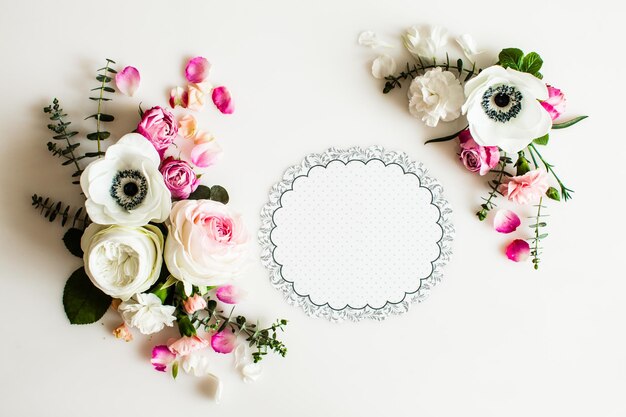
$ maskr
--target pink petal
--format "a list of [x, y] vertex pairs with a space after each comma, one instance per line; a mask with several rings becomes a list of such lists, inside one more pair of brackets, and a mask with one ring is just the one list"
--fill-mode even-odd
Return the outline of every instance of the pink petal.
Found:
[[213, 141], [199, 143], [194, 146], [191, 152], [191, 159], [193, 164], [199, 167], [204, 168], [208, 167], [212, 165], [218, 160], [221, 155], [222, 151], [221, 147], [217, 144], [215, 140], [211, 140]]
[[497, 232], [507, 234], [512, 232], [516, 230], [520, 225], [521, 221], [518, 215], [512, 211], [508, 210], [498, 210], [494, 218], [494, 227]]
[[212, 99], [214, 103], [221, 113], [226, 114], [232, 114], [234, 111], [234, 105], [232, 101], [230, 93], [226, 87], [222, 86], [213, 89], [212, 95]]
[[189, 98], [188, 92], [181, 87], [176, 87], [171, 90], [170, 95], [169, 101], [170, 107], [175, 108], [176, 106], [180, 106], [187, 109]]
[[211, 346], [215, 352], [220, 353], [226, 354], [232, 352], [236, 346], [236, 342], [237, 338], [235, 334], [230, 331], [226, 330], [214, 334], [211, 338]]
[[140, 83], [140, 76], [139, 72], [136, 68], [131, 66], [127, 66], [121, 71], [116, 74], [115, 79], [116, 84], [120, 92], [128, 96], [132, 97], [138, 88]]
[[241, 301], [242, 298], [245, 297], [245, 291], [244, 291], [238, 287], [231, 285], [227, 285], [221, 287], [217, 289], [216, 293], [216, 297], [221, 301], [227, 304], [236, 304]]
[[506, 249], [506, 254], [509, 259], [516, 262], [519, 262], [527, 260], [530, 254], [530, 246], [526, 240], [516, 239], [509, 244]]
[[166, 345], [158, 345], [153, 348], [151, 362], [156, 371], [165, 372], [168, 365], [176, 359], [176, 355], [172, 353]]
[[191, 59], [188, 63], [185, 69], [185, 75], [188, 81], [192, 83], [200, 83], [204, 81], [207, 77], [210, 70], [211, 66], [207, 59], [199, 56]]

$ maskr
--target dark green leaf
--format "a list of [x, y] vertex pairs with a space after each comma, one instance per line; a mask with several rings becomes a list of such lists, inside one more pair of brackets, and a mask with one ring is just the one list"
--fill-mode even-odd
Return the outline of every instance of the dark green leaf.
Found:
[[110, 305], [112, 300], [111, 297], [105, 294], [93, 285], [89, 279], [83, 267], [81, 267], [72, 273], [67, 282], [64, 289], [63, 300], [64, 309], [68, 318], [72, 324], [86, 324], [95, 322], [103, 316]]
[[86, 152], [84, 156], [90, 158], [98, 157], [100, 156], [104, 156], [105, 154], [104, 150], [99, 152]]
[[427, 140], [424, 144], [434, 143], [439, 142], [445, 142], [456, 138], [462, 131], [466, 129], [466, 128], [463, 129], [455, 133], [448, 136], [438, 138]]
[[177, 315], [177, 322], [179, 329], [179, 333], [183, 336], [187, 336], [191, 337], [196, 335], [196, 330], [191, 321], [188, 315], [184, 314]]
[[110, 59], [106, 58], [105, 58], [108, 63], [116, 64], [116, 62]]
[[107, 92], [113, 93], [116, 91], [112, 88], [107, 86], [102, 86], [104, 87], [100, 87], [92, 88], [91, 91], [102, 90], [106, 91]]
[[510, 68], [514, 69], [519, 70], [523, 60], [524, 54], [522, 50], [515, 48], [506, 48], [501, 51], [499, 55], [499, 63], [502, 67], [506, 68]]
[[229, 196], [227, 190], [221, 186], [217, 185], [215, 185], [211, 187], [210, 192], [210, 198], [211, 200], [220, 202], [226, 205], [229, 201]]
[[208, 187], [203, 185], [199, 185], [197, 189], [188, 197], [188, 199], [193, 200], [201, 200], [210, 199], [211, 195], [211, 189]]
[[109, 98], [89, 97], [90, 100], [95, 101], [110, 101], [113, 100]]
[[96, 80], [100, 82], [104, 82], [107, 83], [111, 81], [112, 79], [111, 77], [103, 75], [97, 75]]
[[565, 122], [554, 124], [552, 125], [552, 129], [560, 129], [569, 127], [583, 120], [589, 116], [580, 116]]
[[110, 136], [110, 132], [106, 131], [100, 131], [102, 132], [97, 132], [91, 133], [87, 135], [87, 139], [92, 140], [98, 140], [98, 139], [102, 140], [106, 139]]
[[554, 187], [549, 187], [549, 188], [546, 192], [546, 196], [551, 199], [556, 201], [560, 201], [560, 194], [558, 190]]
[[114, 116], [102, 113], [100, 113], [99, 116], [99, 120], [103, 122], [109, 122], [114, 121]]
[[457, 62], [457, 69], [459, 73], [460, 75], [463, 69], [463, 61], [460, 59], [458, 59]]
[[81, 248], [81, 238], [83, 234], [82, 230], [75, 228], [69, 228], [63, 237], [63, 241], [66, 247], [70, 253], [80, 258], [84, 257], [83, 256], [83, 251]]
[[544, 135], [544, 136], [534, 139], [533, 142], [539, 145], [547, 145], [549, 140], [549, 134]]
[[520, 69], [521, 71], [536, 75], [539, 71], [543, 65], [543, 61], [539, 54], [535, 52], [531, 52], [526, 55], [523, 59], [522, 65]]

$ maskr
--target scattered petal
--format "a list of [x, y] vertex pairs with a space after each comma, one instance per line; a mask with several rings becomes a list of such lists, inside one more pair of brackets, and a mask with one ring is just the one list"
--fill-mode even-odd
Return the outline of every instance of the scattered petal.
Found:
[[527, 241], [520, 239], [516, 239], [509, 244], [506, 249], [506, 254], [509, 259], [515, 262], [521, 262], [527, 260], [530, 254], [530, 246]]
[[472, 62], [474, 62], [477, 55], [481, 54], [484, 51], [478, 51], [476, 46], [476, 42], [472, 36], [468, 34], [464, 34], [455, 39], [457, 43], [458, 43], [466, 57]]
[[223, 388], [223, 386], [222, 382], [218, 377], [213, 374], [208, 374], [207, 376], [206, 374], [207, 379], [207, 383], [212, 385], [211, 386], [212, 390], [213, 398], [216, 404], [219, 404], [221, 400]]
[[166, 345], [158, 345], [153, 347], [151, 362], [156, 371], [165, 372], [168, 365], [172, 363], [176, 359], [176, 355], [170, 351]]
[[382, 79], [395, 73], [397, 68], [395, 60], [391, 57], [387, 55], [381, 55], [374, 60], [372, 66], [372, 75], [378, 79]]
[[199, 57], [192, 58], [188, 63], [185, 69], [185, 75], [187, 80], [192, 83], [200, 83], [204, 81], [208, 76], [211, 66], [211, 65], [206, 58], [198, 56]]
[[211, 338], [211, 346], [215, 352], [220, 353], [226, 354], [231, 352], [235, 349], [236, 345], [237, 338], [235, 334], [227, 330], [225, 330], [214, 334]]
[[209, 358], [205, 353], [196, 352], [186, 356], [181, 360], [181, 364], [183, 369], [186, 373], [193, 373], [194, 376], [199, 377], [205, 376], [210, 374], [210, 362]]
[[497, 232], [506, 234], [510, 233], [514, 231], [520, 226], [521, 222], [520, 218], [517, 214], [510, 210], [498, 210], [494, 218], [494, 227]]
[[204, 131], [198, 131], [194, 139], [194, 143], [197, 145], [203, 143], [205, 143], [210, 142], [215, 140], [215, 138], [211, 133]]
[[187, 92], [188, 97], [188, 101], [187, 108], [193, 111], [199, 111], [203, 109], [205, 104], [205, 95], [204, 91], [195, 84], [189, 84]]
[[424, 29], [413, 26], [407, 30], [403, 36], [403, 41], [405, 48], [415, 57], [435, 58], [437, 54], [448, 42], [448, 37], [447, 30], [444, 28], [437, 25], [430, 30], [428, 35], [423, 35]]
[[132, 333], [129, 328], [125, 322], [122, 322], [117, 328], [113, 330], [113, 335], [118, 339], [122, 339], [128, 342], [132, 341], [133, 337]]
[[116, 74], [115, 79], [116, 84], [120, 92], [128, 96], [132, 97], [138, 88], [140, 83], [140, 76], [139, 72], [136, 68], [131, 66], [128, 66]]
[[176, 106], [180, 106], [186, 108], [188, 105], [189, 98], [188, 97], [188, 92], [181, 87], [176, 87], [171, 90], [170, 95], [169, 101], [170, 107], [175, 108]]
[[194, 116], [190, 114], [186, 114], [186, 115], [182, 117], [179, 121], [179, 126], [178, 133], [182, 136], [187, 139], [192, 139], [196, 135], [197, 129], [197, 122]]
[[243, 289], [232, 285], [227, 285], [221, 287], [217, 289], [216, 293], [216, 297], [221, 301], [227, 304], [237, 304], [245, 297], [246, 293]]
[[243, 377], [244, 382], [248, 383], [255, 382], [261, 375], [263, 369], [261, 363], [249, 363], [241, 368], [241, 372]]
[[221, 86], [214, 89], [212, 93], [212, 99], [214, 103], [220, 112], [224, 114], [232, 114], [234, 111], [234, 103], [232, 102], [231, 95], [228, 89], [223, 86]]
[[372, 31], [364, 31], [359, 35], [358, 39], [358, 43], [363, 46], [374, 48], [379, 47], [385, 47], [392, 48], [393, 46], [383, 41], [379, 40], [376, 34]]
[[192, 163], [198, 167], [202, 168], [206, 168], [214, 164], [218, 160], [222, 153], [222, 150], [215, 140], [211, 140], [213, 141], [203, 142], [198, 144], [194, 146], [191, 152], [191, 157]]

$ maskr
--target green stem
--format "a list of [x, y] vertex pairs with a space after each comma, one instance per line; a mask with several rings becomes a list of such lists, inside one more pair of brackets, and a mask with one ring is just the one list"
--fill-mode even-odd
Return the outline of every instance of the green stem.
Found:
[[458, 70], [455, 66], [450, 66], [446, 64], [436, 64], [436, 62], [432, 62], [434, 64], [424, 65], [420, 57], [417, 57], [420, 66], [414, 65], [410, 69], [407, 63], [407, 71], [403, 71], [397, 76], [392, 75], [384, 78], [388, 81], [386, 82], [384, 92], [388, 92], [395, 87], [400, 85], [399, 80], [405, 80], [410, 77], [410, 78], [414, 78], [418, 75], [420, 71], [424, 71], [428, 69], [435, 68], [445, 68], [448, 70], [454, 70], [458, 72], [459, 76], [465, 73], [473, 75], [476, 74], [475, 68], [470, 69], [462, 68], [460, 72]]
[[541, 196], [539, 201], [537, 213], [535, 220], [536, 227], [535, 228], [534, 246], [532, 254], [533, 254], [533, 259], [534, 269], [538, 271], [539, 265], [539, 248], [540, 234], [539, 232], [540, 228], [539, 226], [541, 218], [541, 212], [543, 196]]
[[562, 194], [565, 201], [572, 198], [570, 192], [574, 192], [574, 191], [566, 187], [557, 175], [553, 168], [553, 166], [545, 160], [533, 144], [531, 143], [528, 147], [530, 151], [535, 153], [540, 160], [541, 160], [545, 167], [548, 172], [551, 173], [557, 182], [561, 190], [561, 194]]
[[477, 217], [482, 221], [486, 218], [487, 214], [495, 205], [495, 204], [491, 202], [492, 199], [497, 197], [499, 184], [502, 184], [503, 177], [505, 174], [505, 169], [507, 162], [507, 156], [505, 152], [500, 161], [499, 167], [498, 174], [495, 180], [495, 184], [492, 185], [492, 189], [489, 194], [488, 199], [486, 199], [486, 202], [481, 205], [481, 210], [476, 213]]
[[102, 157], [100, 154], [101, 152], [100, 126], [101, 120], [100, 122], [101, 106], [103, 101], [104, 89], [108, 75], [109, 62], [107, 59], [106, 65], [103, 72], [103, 76], [101, 84], [99, 97], [97, 111], [97, 144], [98, 158]]

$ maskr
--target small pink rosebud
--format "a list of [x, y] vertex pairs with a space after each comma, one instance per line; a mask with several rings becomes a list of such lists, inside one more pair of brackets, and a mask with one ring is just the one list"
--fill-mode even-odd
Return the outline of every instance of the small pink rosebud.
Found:
[[197, 122], [194, 116], [190, 114], [186, 114], [179, 121], [179, 126], [178, 133], [182, 136], [187, 139], [192, 139], [196, 135], [197, 129]]
[[220, 112], [224, 114], [232, 114], [234, 111], [234, 104], [232, 100], [231, 95], [228, 89], [223, 86], [213, 88], [212, 97], [213, 102]]
[[527, 241], [520, 239], [516, 239], [507, 246], [506, 250], [506, 254], [509, 259], [515, 262], [521, 262], [527, 260], [530, 254], [530, 246]]
[[560, 89], [553, 87], [549, 85], [546, 85], [548, 90], [548, 99], [541, 102], [541, 104], [547, 112], [548, 111], [553, 121], [559, 118], [565, 110], [565, 105], [566, 101], [564, 95]]
[[116, 74], [115, 79], [116, 85], [121, 93], [132, 97], [138, 88], [140, 83], [140, 76], [139, 72], [136, 68], [131, 66], [128, 66]]
[[184, 310], [189, 314], [192, 314], [207, 307], [207, 302], [202, 296], [198, 294], [194, 294], [193, 296], [187, 298], [183, 303]]
[[220, 353], [226, 354], [231, 352], [235, 349], [236, 345], [237, 338], [235, 334], [228, 330], [225, 330], [220, 332], [213, 334], [211, 338], [211, 346], [215, 352]]
[[185, 71], [185, 75], [187, 80], [192, 83], [200, 83], [204, 81], [208, 76], [211, 66], [208, 60], [203, 57], [199, 56], [191, 59], [186, 66]]
[[216, 292], [216, 297], [221, 301], [227, 304], [235, 304], [240, 303], [241, 299], [245, 297], [245, 291], [236, 286], [230, 285], [224, 285], [226, 286], [219, 287]]
[[133, 340], [133, 336], [131, 331], [129, 327], [127, 326], [125, 322], [122, 322], [118, 327], [113, 330], [113, 335], [118, 339], [122, 339], [127, 342], [129, 342]]
[[497, 232], [507, 234], [512, 232], [516, 230], [520, 225], [521, 221], [518, 215], [512, 211], [508, 210], [498, 210], [494, 218], [494, 227]]

